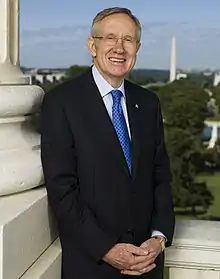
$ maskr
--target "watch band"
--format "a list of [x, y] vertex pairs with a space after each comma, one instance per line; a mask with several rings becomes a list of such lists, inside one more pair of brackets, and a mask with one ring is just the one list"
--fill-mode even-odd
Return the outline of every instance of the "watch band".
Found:
[[165, 239], [162, 237], [158, 236], [154, 236], [151, 238], [154, 238], [158, 240], [161, 246], [161, 251], [162, 253], [165, 249]]

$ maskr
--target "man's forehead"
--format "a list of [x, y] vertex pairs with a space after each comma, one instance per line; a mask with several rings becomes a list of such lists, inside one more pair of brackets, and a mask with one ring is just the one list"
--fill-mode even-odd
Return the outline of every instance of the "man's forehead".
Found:
[[127, 15], [125, 14], [120, 13], [116, 14], [108, 15], [99, 22], [105, 25], [115, 24], [119, 24], [124, 22], [125, 20], [126, 24], [129, 24], [135, 26], [135, 24], [133, 20]]
[[[132, 34], [136, 32], [136, 26], [134, 22], [126, 15], [129, 21], [124, 22], [123, 20], [118, 20], [119, 18], [115, 19], [117, 18], [113, 17], [115, 15], [110, 15], [99, 22], [99, 29], [107, 31], [108, 33], [112, 33], [125, 32], [129, 34]], [[122, 15], [123, 17], [123, 14], [119, 14]], [[130, 20], [130, 25], [129, 23]], [[118, 15], [117, 13], [116, 15]], [[122, 17], [121, 19], [123, 19]]]

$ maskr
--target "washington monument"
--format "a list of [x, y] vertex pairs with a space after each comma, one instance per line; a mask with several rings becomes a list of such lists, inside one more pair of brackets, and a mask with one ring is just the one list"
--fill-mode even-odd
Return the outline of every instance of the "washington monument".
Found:
[[176, 81], [176, 38], [174, 37], [172, 38], [171, 53], [170, 68], [170, 80], [168, 81], [173, 82], [175, 79]]

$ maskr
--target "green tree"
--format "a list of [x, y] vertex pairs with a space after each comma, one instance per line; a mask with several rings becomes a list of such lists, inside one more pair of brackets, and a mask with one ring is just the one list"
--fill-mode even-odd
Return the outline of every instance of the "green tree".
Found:
[[173, 187], [174, 205], [177, 207], [191, 207], [193, 215], [196, 211], [196, 206], [201, 206], [205, 211], [211, 203], [213, 198], [211, 194], [208, 190], [205, 183], [199, 183], [195, 180], [201, 169], [201, 161], [203, 158], [204, 147], [201, 140], [201, 136], [204, 126], [204, 121], [207, 115], [206, 107], [207, 108], [208, 95], [198, 84], [188, 80], [180, 80], [162, 87], [158, 87], [157, 91], [161, 101], [164, 120], [166, 141], [171, 163], [171, 169], [173, 177]]
[[212, 88], [211, 90], [213, 94], [214, 99], [215, 98], [217, 106], [218, 106], [219, 112], [220, 110], [220, 84], [217, 86]]
[[69, 78], [75, 78], [82, 74], [83, 73], [88, 69], [89, 69], [89, 66], [84, 66], [74, 65], [70, 67], [66, 72], [66, 77]]

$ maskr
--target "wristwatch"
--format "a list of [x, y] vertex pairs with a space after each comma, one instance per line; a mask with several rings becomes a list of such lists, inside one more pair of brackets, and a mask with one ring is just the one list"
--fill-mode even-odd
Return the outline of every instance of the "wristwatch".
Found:
[[154, 236], [151, 238], [154, 238], [158, 240], [161, 246], [161, 252], [163, 252], [165, 248], [165, 241], [164, 237], [158, 236]]

